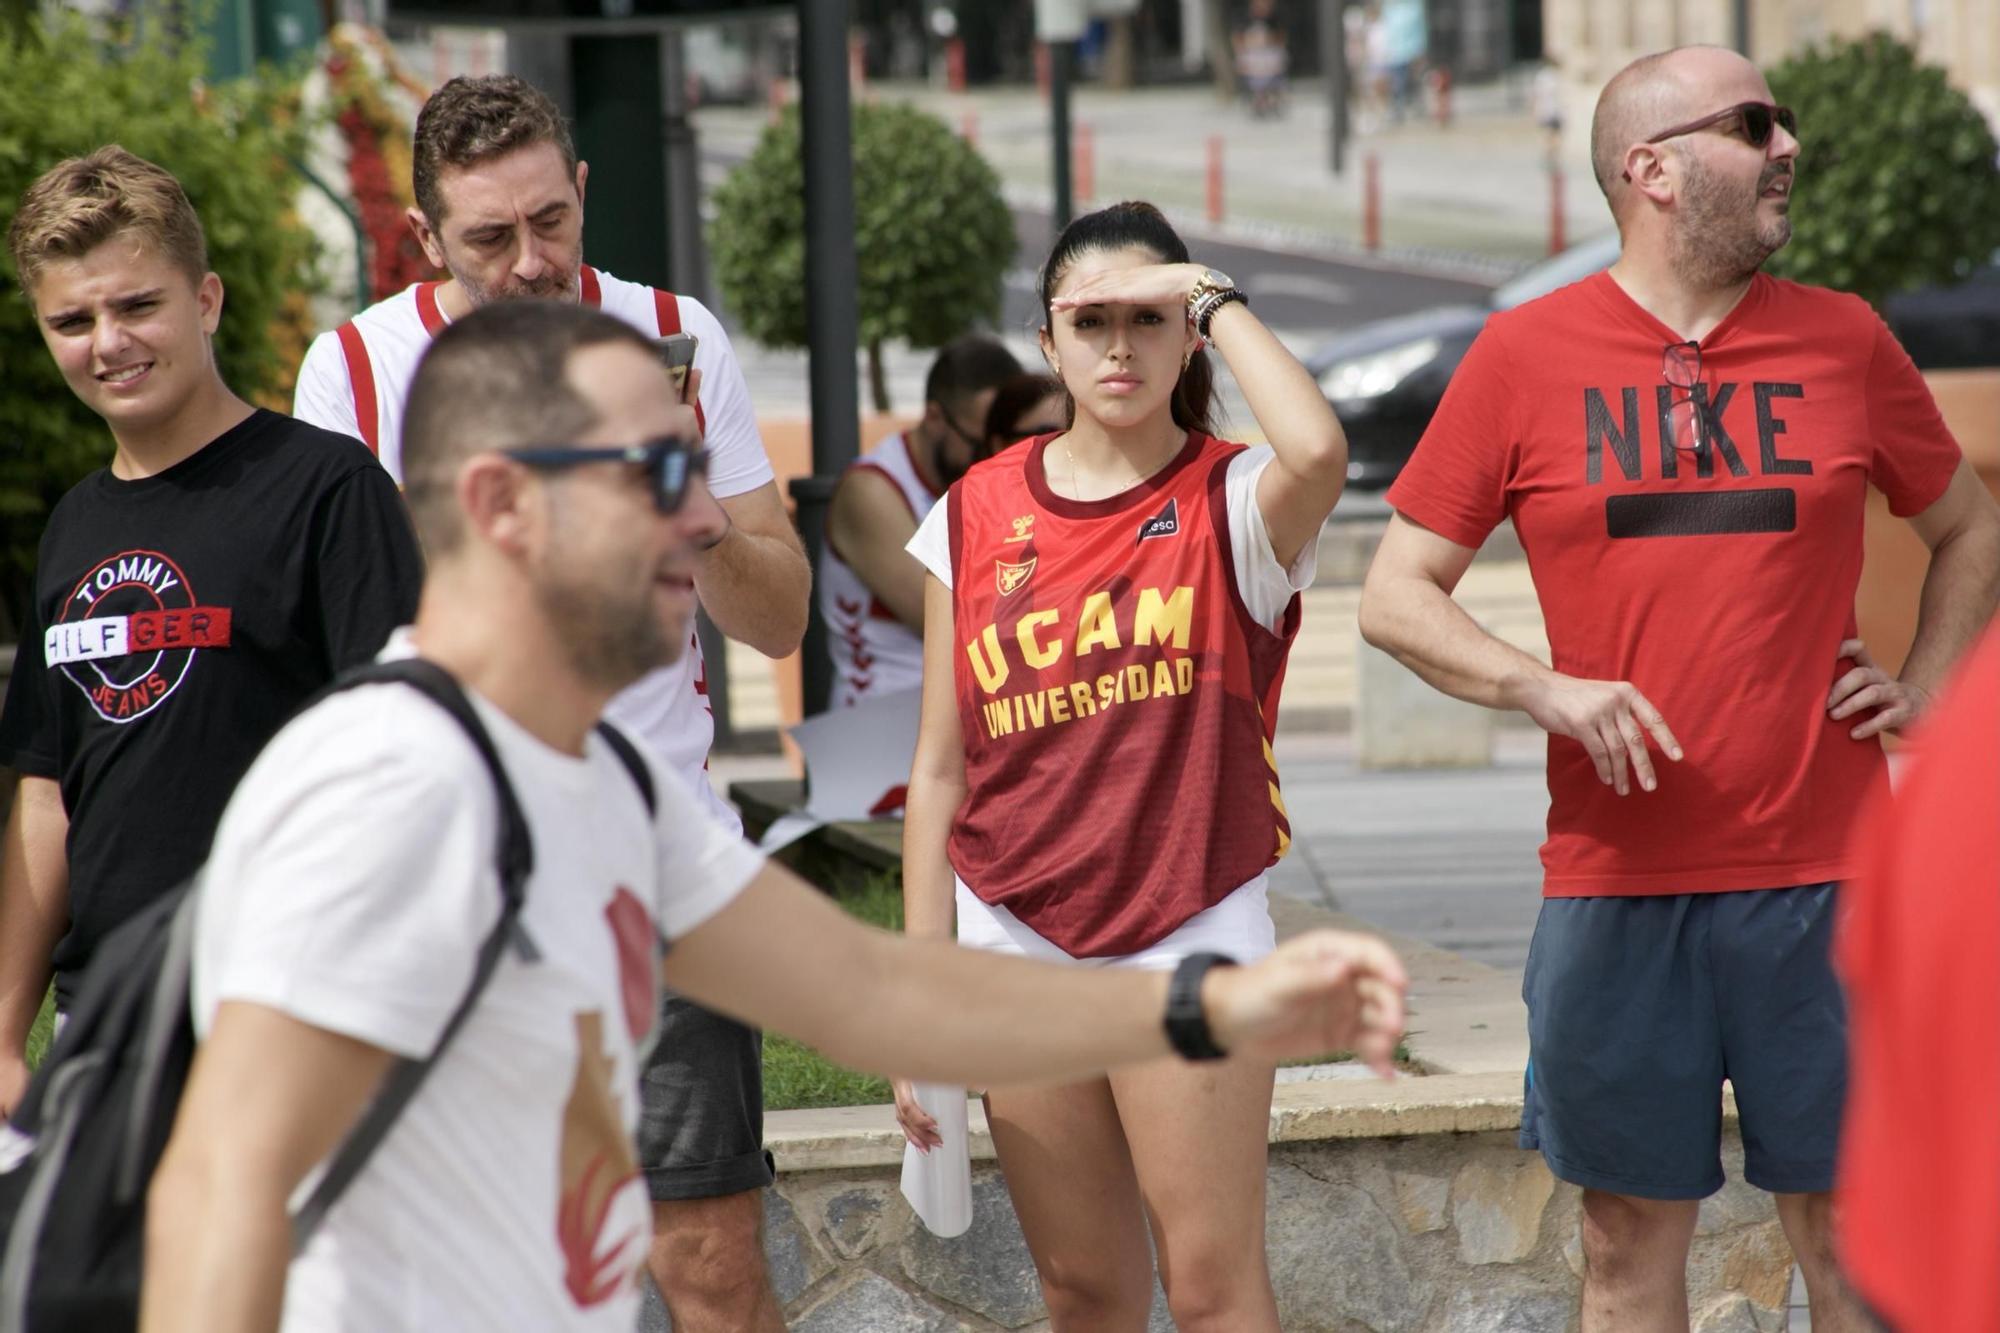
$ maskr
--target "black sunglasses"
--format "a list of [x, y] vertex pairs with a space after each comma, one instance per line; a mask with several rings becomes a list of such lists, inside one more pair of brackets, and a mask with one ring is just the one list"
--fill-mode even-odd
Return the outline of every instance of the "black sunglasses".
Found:
[[[1701, 350], [1698, 342], [1686, 341], [1664, 345], [1662, 379], [1676, 392], [1669, 398], [1669, 414], [1674, 446], [1678, 451], [1691, 453], [1699, 460], [1704, 456], [1706, 444], [1702, 418], [1705, 404], [1697, 389], [1702, 385]], [[1683, 420], [1679, 411], [1686, 406], [1685, 431], [1690, 443], [1683, 444]]]
[[1663, 131], [1648, 138], [1646, 143], [1656, 143], [1713, 126], [1732, 117], [1741, 117], [1745, 139], [1754, 147], [1763, 148], [1769, 143], [1774, 125], [1782, 127], [1789, 135], [1797, 136], [1796, 114], [1788, 107], [1759, 102], [1744, 102], [1697, 120]]
[[706, 450], [676, 437], [665, 437], [635, 446], [536, 446], [512, 448], [498, 451], [504, 456], [530, 467], [556, 469], [596, 462], [622, 462], [642, 465], [652, 485], [652, 500], [658, 512], [665, 516], [677, 512], [685, 501], [693, 477], [706, 473], [709, 458]]

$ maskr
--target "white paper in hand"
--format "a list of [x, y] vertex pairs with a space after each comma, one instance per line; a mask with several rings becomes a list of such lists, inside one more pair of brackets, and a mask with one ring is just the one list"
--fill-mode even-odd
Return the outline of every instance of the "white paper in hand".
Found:
[[967, 1094], [966, 1087], [917, 1082], [912, 1087], [919, 1105], [934, 1119], [944, 1143], [926, 1153], [906, 1142], [900, 1189], [918, 1217], [933, 1234], [947, 1239], [966, 1232], [972, 1220], [968, 1131]]

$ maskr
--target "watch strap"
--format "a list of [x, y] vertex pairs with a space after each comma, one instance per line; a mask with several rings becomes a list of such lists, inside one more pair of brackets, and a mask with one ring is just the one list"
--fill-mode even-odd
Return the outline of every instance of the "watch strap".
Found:
[[1201, 999], [1201, 986], [1208, 972], [1216, 966], [1235, 966], [1235, 960], [1219, 953], [1199, 952], [1184, 957], [1176, 967], [1170, 980], [1164, 1023], [1165, 1031], [1172, 1049], [1183, 1058], [1192, 1061], [1206, 1061], [1224, 1058], [1227, 1053], [1215, 1042]]

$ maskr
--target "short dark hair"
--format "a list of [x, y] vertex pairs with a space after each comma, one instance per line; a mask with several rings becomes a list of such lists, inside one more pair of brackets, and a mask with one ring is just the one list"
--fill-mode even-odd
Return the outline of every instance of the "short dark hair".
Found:
[[402, 459], [407, 500], [417, 532], [430, 556], [448, 553], [462, 541], [464, 530], [455, 494], [458, 471], [466, 457], [491, 450], [568, 441], [598, 425], [599, 414], [567, 378], [568, 361], [577, 351], [604, 344], [625, 342], [652, 356], [653, 343], [625, 322], [577, 303], [526, 298], [486, 303], [439, 333], [421, 360], [407, 398], [402, 429]]
[[1021, 372], [1021, 365], [998, 339], [986, 334], [973, 333], [960, 336], [944, 346], [932, 362], [925, 381], [925, 400], [954, 408], [972, 395], [994, 387], [1007, 378]]
[[450, 79], [426, 101], [417, 118], [414, 133], [412, 181], [416, 204], [434, 228], [442, 221], [445, 213], [438, 180], [446, 169], [463, 169], [526, 147], [548, 142], [558, 148], [573, 179], [578, 159], [571, 133], [559, 109], [547, 95], [514, 74], [477, 77], [460, 76]]
[[[982, 457], [989, 455], [995, 440], [1002, 440], [1002, 448], [1015, 442], [1015, 423], [1024, 412], [1052, 395], [1066, 395], [1062, 382], [1050, 374], [1024, 372], [1005, 379], [997, 388], [984, 423], [978, 454]], [[1073, 416], [1073, 404], [1067, 404], [1067, 408], [1065, 418]]]

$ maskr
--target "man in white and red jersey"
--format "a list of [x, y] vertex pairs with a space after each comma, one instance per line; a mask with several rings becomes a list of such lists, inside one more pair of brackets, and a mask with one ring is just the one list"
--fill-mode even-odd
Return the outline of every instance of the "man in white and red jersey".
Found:
[[[447, 281], [419, 283], [316, 339], [301, 369], [294, 408], [299, 418], [362, 438], [401, 481], [400, 417], [418, 362], [440, 329], [489, 301], [518, 297], [570, 300], [601, 308], [652, 337], [685, 330], [699, 338], [690, 386], [706, 436], [709, 485], [729, 521], [700, 557], [695, 579], [703, 606], [722, 632], [777, 658], [797, 649], [805, 627], [810, 574], [764, 455], [744, 380], [721, 324], [699, 302], [615, 278], [581, 262], [586, 172], [559, 111], [544, 94], [514, 76], [451, 79], [426, 102], [415, 129], [411, 226], [432, 262], [451, 274]], [[652, 1271], [679, 1330], [769, 1330], [783, 1327], [762, 1263], [760, 1191], [772, 1178], [762, 1141], [761, 1040], [756, 1032], [669, 994], [646, 1080], [641, 1156], [656, 1210]], [[713, 732], [699, 645], [615, 697], [607, 714], [651, 745], [725, 822], [740, 828], [703, 773]]]
[[[1363, 588], [1360, 629], [1440, 689], [1485, 706], [1522, 709], [1549, 733], [1545, 895], [1524, 977], [1530, 1043], [1521, 1146], [1540, 1150], [1553, 1174], [1582, 1188], [1585, 1333], [1687, 1330], [1685, 1270], [1701, 1199], [1721, 1187], [1722, 1082], [1734, 1088], [1748, 1182], [1770, 1192], [1805, 1279], [1815, 1328], [1858, 1329], [1862, 1316], [1832, 1261], [1831, 1193], [1846, 1063], [1845, 1007], [1828, 952], [1851, 823], [1886, 770], [1879, 734], [1910, 723], [1992, 610], [2000, 571], [2000, 514], [1959, 452], [1916, 368], [1877, 315], [1857, 297], [1770, 278], [1760, 266], [1787, 241], [1799, 128], [1752, 63], [1722, 48], [1690, 47], [1634, 61], [1603, 90], [1593, 124], [1593, 164], [1621, 233], [1622, 255], [1609, 270], [1492, 318], [1469, 351], [1389, 500], [1396, 511]], [[1868, 486], [1932, 548], [1915, 640], [1897, 678], [1877, 668], [1857, 634], [1855, 604]], [[1478, 547], [1504, 518], [1516, 526], [1546, 619], [1553, 662], [1547, 666], [1484, 632], [1450, 597]]]
[[828, 646], [835, 674], [833, 707], [850, 707], [865, 700], [919, 687], [922, 676], [923, 567], [904, 549], [938, 498], [976, 460], [988, 411], [999, 383], [1021, 371], [1018, 362], [996, 338], [968, 333], [941, 349], [926, 375], [924, 416], [913, 428], [882, 439], [843, 473], [827, 509], [827, 548], [821, 563], [817, 593], [828, 628]]

